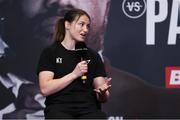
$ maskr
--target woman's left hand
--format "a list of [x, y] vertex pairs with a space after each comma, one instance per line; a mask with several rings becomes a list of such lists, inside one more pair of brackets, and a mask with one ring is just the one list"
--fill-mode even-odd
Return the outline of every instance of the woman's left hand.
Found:
[[105, 94], [107, 90], [109, 90], [111, 86], [110, 81], [111, 83], [112, 78], [108, 78], [103, 85], [102, 85], [98, 88], [93, 90], [100, 95], [104, 95]]

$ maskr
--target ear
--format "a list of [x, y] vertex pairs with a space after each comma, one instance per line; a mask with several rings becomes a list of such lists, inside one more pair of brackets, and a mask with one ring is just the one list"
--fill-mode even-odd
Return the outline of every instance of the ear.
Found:
[[68, 30], [70, 29], [70, 23], [67, 21], [65, 21], [65, 29]]

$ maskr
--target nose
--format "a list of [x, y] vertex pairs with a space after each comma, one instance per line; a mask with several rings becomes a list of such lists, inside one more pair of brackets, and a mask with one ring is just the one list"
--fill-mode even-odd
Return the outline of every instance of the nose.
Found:
[[88, 33], [89, 29], [89, 27], [85, 25], [84, 24], [83, 31], [86, 33]]

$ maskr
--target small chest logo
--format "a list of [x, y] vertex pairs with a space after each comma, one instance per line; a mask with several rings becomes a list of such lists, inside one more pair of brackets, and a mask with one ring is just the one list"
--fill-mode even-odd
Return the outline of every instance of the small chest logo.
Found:
[[57, 57], [56, 59], [56, 63], [61, 64], [62, 62], [62, 58], [61, 57]]

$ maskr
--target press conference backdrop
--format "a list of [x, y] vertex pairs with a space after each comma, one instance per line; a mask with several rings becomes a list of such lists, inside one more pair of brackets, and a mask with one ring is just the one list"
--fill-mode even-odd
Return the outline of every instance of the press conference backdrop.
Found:
[[[179, 25], [180, 21], [180, 0], [147, 0], [147, 2], [143, 0], [116, 0], [111, 3], [110, 17], [109, 17], [107, 33], [105, 41], [105, 52], [108, 57], [113, 65], [121, 69], [123, 69], [139, 76], [151, 84], [162, 87], [165, 87], [165, 71], [167, 67], [179, 67], [180, 63], [180, 57], [178, 53], [180, 49], [180, 41], [179, 39], [180, 29]], [[176, 84], [179, 84], [178, 79]]]
[[[111, 0], [111, 4], [109, 14], [104, 43], [104, 50], [103, 54], [111, 64], [108, 70], [109, 76], [113, 78], [111, 92], [112, 95], [108, 103], [102, 106], [105, 112], [106, 112], [110, 119], [133, 118], [180, 118], [180, 89], [180, 56], [178, 52], [180, 51], [180, 16], [180, 0]], [[25, 36], [32, 36], [36, 33], [27, 30], [31, 27], [28, 23], [35, 26], [38, 24], [33, 24], [41, 21], [42, 15], [41, 18], [31, 19], [27, 22], [22, 22], [24, 18], [20, 18], [22, 12], [16, 13], [13, 9], [18, 11], [18, 9], [20, 4], [16, 3], [9, 8], [7, 4], [12, 4], [11, 1], [6, 0], [6, 2], [0, 2], [1, 12], [0, 10], [1, 18], [0, 49], [1, 54], [0, 55], [1, 86], [1, 99], [3, 96], [4, 100], [0, 102], [0, 118], [43, 118], [43, 111], [44, 106], [42, 102], [44, 100], [37, 88], [36, 65], [40, 52], [44, 46], [43, 46], [39, 40], [33, 43]], [[10, 91], [6, 88], [14, 87], [12, 86], [4, 85], [6, 80], [10, 78], [12, 82], [14, 78], [17, 80], [20, 87], [22, 85], [21, 80], [27, 85], [28, 90], [23, 87]], [[32, 100], [32, 105], [23, 103], [29, 100]], [[16, 30], [19, 26], [22, 30], [16, 31]], [[43, 32], [39, 34], [46, 36]], [[19, 94], [14, 91], [19, 90]], [[39, 37], [36, 34], [34, 38]], [[19, 98], [20, 95], [24, 96]], [[8, 73], [14, 73], [14, 75]], [[18, 83], [10, 82], [16, 84]]]
[[[138, 84], [136, 84], [129, 80], [125, 80], [122, 82], [118, 82], [123, 79], [114, 81], [114, 86], [119, 83], [119, 86], [122, 90], [126, 85], [126, 81], [133, 89], [128, 88], [122, 92], [115, 93], [113, 97], [117, 94], [119, 103], [113, 101], [112, 104], [115, 102], [122, 108], [119, 108], [115, 105], [111, 107], [113, 107], [117, 110], [124, 116], [130, 116], [130, 118], [135, 118], [140, 115], [143, 118], [180, 118], [179, 100], [180, 84], [180, 57], [178, 52], [180, 51], [180, 0], [115, 0], [111, 2], [111, 6], [109, 16], [107, 29], [105, 39], [105, 55], [109, 58], [112, 65], [121, 70], [123, 70], [138, 76], [148, 84], [140, 86], [139, 80], [133, 80]], [[115, 89], [113, 91], [119, 91], [121, 90]]]

